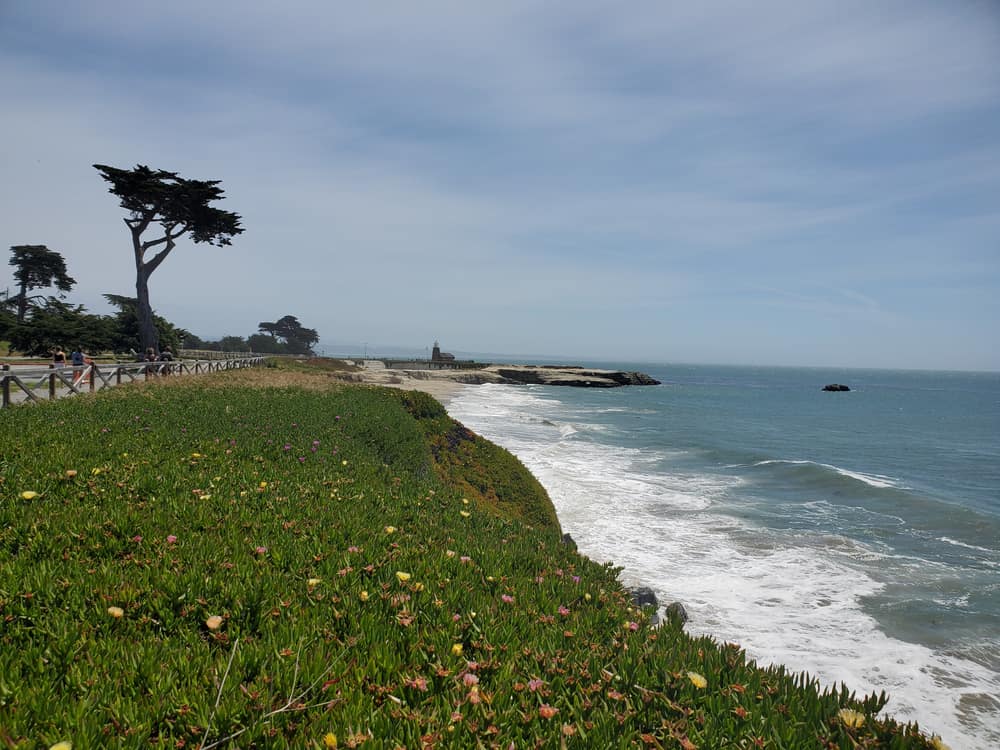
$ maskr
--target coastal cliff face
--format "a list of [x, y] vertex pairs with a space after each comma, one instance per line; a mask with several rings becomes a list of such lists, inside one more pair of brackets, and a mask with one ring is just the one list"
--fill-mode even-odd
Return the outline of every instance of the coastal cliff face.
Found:
[[[565, 367], [518, 365], [492, 365], [477, 369], [449, 370], [392, 370], [380, 371], [388, 375], [394, 372], [416, 380], [444, 380], [465, 384], [497, 383], [502, 384], [528, 384], [596, 388], [610, 388], [634, 385], [660, 385], [659, 381], [644, 373], [632, 371], [620, 371], [578, 367]], [[359, 382], [367, 379], [360, 375]]]
[[572, 367], [498, 366], [487, 368], [494, 371], [506, 382], [577, 387], [608, 388], [630, 385], [657, 385], [661, 382], [641, 372], [619, 371]]

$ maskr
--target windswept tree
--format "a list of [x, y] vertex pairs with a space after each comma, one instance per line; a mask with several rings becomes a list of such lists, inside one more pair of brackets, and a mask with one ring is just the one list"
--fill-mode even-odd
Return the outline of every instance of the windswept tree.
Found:
[[15, 267], [13, 276], [18, 285], [19, 292], [12, 300], [16, 306], [16, 323], [24, 324], [30, 298], [28, 293], [35, 289], [54, 287], [61, 292], [69, 292], [76, 282], [68, 273], [63, 255], [43, 245], [17, 245], [10, 248], [12, 256], [8, 264]]
[[274, 322], [259, 322], [258, 328], [261, 333], [268, 335], [275, 341], [280, 341], [284, 346], [285, 352], [292, 354], [312, 354], [312, 347], [320, 340], [316, 330], [304, 327], [295, 316], [287, 315]]
[[[96, 164], [95, 168], [110, 185], [109, 192], [120, 198], [120, 206], [130, 213], [124, 221], [131, 233], [136, 270], [137, 315], [141, 348], [159, 349], [157, 332], [149, 299], [148, 279], [174, 248], [177, 240], [186, 234], [196, 244], [205, 243], [217, 246], [230, 245], [232, 237], [244, 231], [238, 214], [213, 207], [208, 204], [225, 198], [217, 180], [202, 181], [181, 178], [175, 173], [160, 170], [154, 171], [143, 165], [127, 170]], [[155, 238], [143, 240], [143, 235], [154, 226]]]

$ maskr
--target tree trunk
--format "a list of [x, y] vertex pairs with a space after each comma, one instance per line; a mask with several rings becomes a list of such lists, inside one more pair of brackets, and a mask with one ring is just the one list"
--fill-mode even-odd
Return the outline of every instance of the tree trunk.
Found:
[[148, 279], [150, 272], [144, 261], [144, 253], [141, 243], [141, 230], [130, 226], [132, 232], [136, 269], [136, 296], [137, 302], [136, 311], [140, 341], [140, 354], [144, 355], [147, 349], [152, 348], [158, 355], [158, 335], [153, 320], [152, 310], [149, 302]]
[[21, 283], [20, 292], [17, 298], [17, 323], [22, 324], [26, 316], [27, 306], [27, 283]]
[[158, 333], [154, 324], [152, 310], [149, 302], [148, 281], [148, 274], [145, 269], [140, 267], [137, 271], [136, 289], [137, 295], [137, 315], [140, 339], [141, 353], [145, 353], [148, 348], [152, 348], [155, 352], [159, 353], [158, 340]]

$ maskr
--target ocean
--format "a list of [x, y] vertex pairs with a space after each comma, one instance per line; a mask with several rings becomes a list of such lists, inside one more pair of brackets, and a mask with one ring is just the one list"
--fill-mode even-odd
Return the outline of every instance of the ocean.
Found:
[[[563, 528], [588, 557], [620, 566], [625, 584], [650, 586], [663, 604], [682, 601], [690, 617], [686, 630], [743, 646], [760, 664], [779, 663], [810, 674], [826, 685], [843, 682], [859, 693], [884, 690], [892, 697], [884, 712], [939, 734], [955, 750], [1000, 747], [1000, 374], [603, 363], [583, 363], [600, 367], [643, 371], [664, 382], [662, 386], [603, 389], [489, 385], [465, 387], [448, 405], [451, 416], [517, 455], [549, 491]], [[822, 392], [826, 383], [847, 383], [851, 392]]]

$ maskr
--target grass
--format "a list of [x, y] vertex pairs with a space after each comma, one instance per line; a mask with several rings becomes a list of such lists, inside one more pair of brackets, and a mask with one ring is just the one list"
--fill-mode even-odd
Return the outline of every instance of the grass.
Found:
[[652, 628], [618, 581], [616, 568], [584, 559], [560, 541], [559, 526], [545, 492], [514, 457], [453, 423], [435, 401], [419, 393], [332, 384], [327, 375], [285, 370], [225, 372], [196, 379], [165, 379], [89, 396], [11, 409], [0, 414], [0, 725], [0, 747], [43, 748], [68, 740], [75, 747], [251, 748], [396, 747], [933, 748], [915, 728], [876, 718], [885, 696], [856, 697], [846, 688], [821, 692], [809, 677], [753, 666], [737, 646], [691, 637], [670, 626]]

